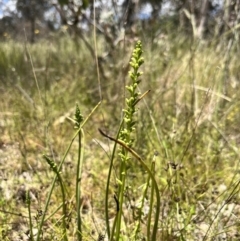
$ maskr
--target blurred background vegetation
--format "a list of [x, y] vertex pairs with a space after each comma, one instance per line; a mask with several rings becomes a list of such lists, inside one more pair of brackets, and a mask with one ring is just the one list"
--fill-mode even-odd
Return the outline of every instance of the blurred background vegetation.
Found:
[[[129, 59], [137, 38], [143, 42], [145, 64], [140, 68], [144, 73], [140, 86], [142, 94], [150, 88], [151, 92], [138, 104], [135, 150], [149, 162], [156, 157], [156, 174], [162, 198], [161, 240], [173, 240], [181, 234], [184, 238], [176, 240], [208, 240], [202, 238], [209, 234], [209, 238], [224, 234], [231, 240], [239, 240], [239, 167], [240, 119], [239, 52], [240, 1], [236, 0], [118, 0], [0, 0], [0, 151], [1, 194], [0, 196], [1, 208], [15, 213], [1, 213], [0, 219], [2, 236], [12, 237], [9, 240], [19, 240], [11, 236], [14, 230], [18, 235], [23, 228], [18, 225], [24, 223], [22, 216], [16, 215], [16, 210], [26, 213], [24, 193], [28, 189], [38, 191], [38, 203], [32, 206], [36, 214], [44, 202], [53, 174], [41, 157], [42, 153], [46, 153], [59, 162], [74, 132], [72, 124], [66, 117], [74, 117], [75, 103], [78, 102], [84, 118], [88, 115], [97, 103], [102, 100], [101, 105], [85, 125], [85, 151], [82, 186], [83, 190], [83, 198], [94, 203], [94, 214], [101, 219], [99, 226], [104, 226], [104, 192], [112, 145], [98, 133], [98, 128], [105, 128], [113, 137], [117, 133], [124, 106], [125, 94], [125, 86], [128, 82]], [[137, 165], [131, 165], [128, 180], [129, 187], [127, 195], [130, 201], [138, 199], [145, 174]], [[63, 177], [67, 184], [69, 201], [74, 193], [73, 169], [75, 171], [77, 147], [73, 144], [73, 148], [63, 168]], [[56, 216], [46, 224], [52, 229], [46, 229], [51, 241], [57, 231]], [[51, 205], [53, 211], [58, 204], [59, 192], [55, 192]], [[231, 211], [219, 214], [226, 203], [233, 205]], [[89, 238], [90, 230], [95, 230], [92, 216], [86, 232]], [[113, 191], [117, 181], [113, 178], [111, 183]], [[115, 204], [111, 203], [113, 218]], [[131, 189], [134, 185], [140, 188]], [[91, 206], [88, 201], [87, 210]], [[10, 145], [10, 149], [4, 145]]]
[[[122, 103], [128, 70], [129, 52], [137, 39], [141, 39], [145, 48], [145, 56], [146, 62], [143, 68], [147, 81], [143, 81], [143, 88], [154, 90], [149, 101], [152, 108], [158, 105], [159, 99], [164, 100], [158, 108], [164, 108], [176, 117], [187, 115], [196, 115], [203, 104], [202, 94], [207, 92], [209, 87], [222, 100], [217, 114], [227, 114], [220, 109], [228, 106], [231, 98], [237, 98], [237, 90], [239, 82], [239, 63], [237, 55], [239, 51], [240, 2], [236, 0], [206, 0], [202, 1], [182, 0], [101, 0], [97, 1], [87, 0], [0, 0], [0, 43], [1, 47], [0, 68], [0, 74], [1, 92], [8, 97], [4, 100], [9, 103], [9, 99], [19, 97], [25, 101], [23, 106], [19, 101], [15, 104], [26, 110], [26, 105], [30, 105], [34, 109], [41, 105], [47, 122], [47, 115], [59, 115], [58, 111], [72, 108], [75, 100], [79, 98], [86, 104], [93, 105], [103, 97], [99, 91], [99, 79], [101, 83], [101, 91], [108, 108], [112, 108], [113, 115], [110, 121], [114, 122], [120, 117], [113, 110], [116, 103]], [[228, 117], [234, 122], [236, 118], [238, 107], [232, 107], [228, 112]], [[46, 111], [48, 106], [54, 106], [53, 111]], [[3, 108], [6, 113], [10, 105], [6, 104]], [[9, 90], [16, 95], [7, 95]], [[67, 96], [64, 88], [69, 88]], [[182, 98], [179, 103], [177, 98]], [[164, 117], [169, 118], [169, 113]], [[118, 105], [120, 111], [122, 105]]]
[[50, 38], [57, 32], [62, 31], [66, 31], [81, 38], [87, 33], [95, 26], [98, 33], [102, 35], [109, 46], [109, 51], [116, 46], [123, 36], [123, 30], [132, 36], [136, 36], [143, 32], [150, 35], [153, 41], [157, 41], [161, 36], [175, 33], [175, 35], [180, 33], [186, 35], [190, 38], [205, 40], [215, 37], [221, 37], [228, 32], [228, 37], [232, 35], [238, 39], [239, 17], [240, 2], [236, 0], [206, 0], [200, 1], [182, 0], [95, 0], [12, 0], [0, 0], [0, 36], [2, 40], [7, 40], [12, 39], [17, 40], [26, 39], [22, 32], [24, 28], [30, 42], [34, 42], [42, 38]]

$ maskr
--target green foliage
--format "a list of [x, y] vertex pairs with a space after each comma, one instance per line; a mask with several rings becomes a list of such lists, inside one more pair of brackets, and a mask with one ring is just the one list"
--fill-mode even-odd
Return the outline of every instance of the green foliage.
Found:
[[17, 0], [17, 10], [20, 11], [24, 18], [25, 18], [28, 20], [32, 20], [33, 18], [42, 17], [43, 17], [44, 11], [45, 11], [50, 8], [49, 2], [45, 0], [37, 0], [39, 1], [31, 0], [32, 1], [24, 0]]
[[[126, 88], [129, 92], [129, 96], [126, 100], [126, 107], [123, 111], [124, 113], [123, 118], [123, 122], [122, 127], [119, 134], [119, 140], [123, 142], [126, 146], [131, 147], [135, 139], [132, 137], [134, 129], [136, 122], [134, 119], [134, 115], [136, 114], [135, 104], [138, 98], [139, 94], [137, 90], [138, 84], [140, 83], [139, 78], [142, 73], [139, 72], [139, 67], [143, 64], [144, 60], [141, 56], [143, 52], [142, 49], [142, 42], [138, 41], [133, 51], [130, 63], [130, 65], [133, 69], [133, 71], [130, 71], [129, 74], [131, 81], [130, 85], [126, 86]], [[120, 165], [118, 185], [119, 185], [118, 192], [118, 199], [120, 204], [119, 211], [117, 215], [117, 224], [115, 238], [117, 240], [124, 238], [120, 234], [122, 226], [122, 219], [124, 199], [124, 195], [126, 187], [126, 178], [128, 174], [127, 171], [127, 163], [132, 161], [128, 155], [128, 151], [122, 147], [120, 153], [119, 151], [119, 156], [121, 160], [121, 165]], [[112, 231], [115, 232], [115, 230]]]
[[[230, 50], [228, 45], [193, 45], [190, 52], [184, 39], [161, 39], [156, 43], [144, 42], [144, 66], [143, 63], [141, 42], [137, 43], [131, 56], [130, 65], [129, 82], [126, 87], [126, 98], [122, 100], [123, 82], [128, 73], [119, 74], [121, 67], [126, 65], [124, 56], [131, 52], [131, 47], [117, 47], [118, 54], [114, 55], [114, 65], [106, 58], [103, 65], [106, 77], [102, 83], [103, 101], [100, 108], [96, 104], [98, 97], [98, 87], [95, 68], [92, 58], [82, 45], [64, 37], [52, 42], [52, 47], [46, 41], [27, 48], [20, 44], [10, 42], [2, 45], [2, 54], [0, 58], [0, 90], [2, 98], [0, 105], [0, 124], [1, 140], [0, 145], [1, 179], [1, 209], [0, 218], [2, 239], [19, 240], [14, 234], [25, 235], [24, 225], [37, 240], [75, 240], [101, 240], [104, 234], [113, 240], [119, 234], [119, 240], [152, 240], [152, 233], [156, 230], [157, 240], [209, 240], [226, 238], [230, 240], [238, 240], [239, 192], [239, 102], [238, 63], [239, 49], [234, 44]], [[108, 134], [118, 132], [115, 138], [104, 134], [110, 141], [109, 143], [98, 134], [98, 128], [105, 129]], [[20, 146], [8, 149], [8, 144], [18, 142]], [[144, 89], [151, 90], [150, 94], [139, 94]], [[36, 85], [34, 71], [39, 85], [40, 97]], [[24, 186], [24, 192], [16, 192], [15, 189]], [[39, 191], [38, 195], [33, 195], [34, 188]], [[121, 114], [123, 122], [119, 125]], [[43, 162], [42, 153], [46, 154]], [[139, 70], [141, 66], [144, 76]]]

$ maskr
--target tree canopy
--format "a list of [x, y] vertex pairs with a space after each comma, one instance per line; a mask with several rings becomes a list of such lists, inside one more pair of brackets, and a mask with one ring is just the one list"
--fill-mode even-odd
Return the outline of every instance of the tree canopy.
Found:
[[[139, 30], [160, 31], [165, 34], [170, 34], [177, 31], [195, 38], [202, 39], [222, 34], [227, 31], [233, 31], [238, 33], [240, 2], [236, 0], [205, 0], [201, 1], [183, 0], [124, 0], [120, 3], [115, 0], [50, 0], [19, 0], [15, 1], [11, 0], [7, 1], [0, 0], [0, 9], [2, 9], [2, 17], [8, 16], [14, 18], [18, 18], [20, 22], [32, 26], [28, 29], [32, 34], [31, 42], [34, 42], [34, 36], [37, 27], [41, 26], [50, 31], [56, 30], [63, 25], [67, 25], [72, 29], [79, 32], [89, 30], [94, 24], [100, 33], [105, 35], [106, 39], [115, 41], [119, 36], [119, 32], [124, 29], [131, 34], [137, 34]], [[14, 11], [7, 8], [11, 3], [16, 5]], [[148, 16], [143, 18], [143, 13], [147, 8], [150, 13]], [[0, 28], [4, 23], [0, 20]]]

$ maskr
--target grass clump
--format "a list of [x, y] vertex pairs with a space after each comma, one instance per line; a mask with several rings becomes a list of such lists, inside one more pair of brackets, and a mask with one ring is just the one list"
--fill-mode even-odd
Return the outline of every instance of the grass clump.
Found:
[[[139, 41], [132, 52], [130, 47], [117, 46], [113, 66], [110, 57], [106, 57], [102, 63], [103, 71], [106, 78], [101, 81], [103, 101], [97, 105], [99, 86], [96, 68], [93, 58], [82, 45], [64, 37], [50, 44], [43, 43], [32, 46], [15, 45], [14, 54], [11, 49], [11, 42], [2, 46], [6, 49], [0, 63], [2, 73], [0, 91], [3, 97], [0, 106], [1, 120], [0, 124], [1, 138], [0, 148], [1, 180], [1, 239], [16, 240], [26, 237], [39, 240], [150, 240], [219, 240], [225, 238], [229, 240], [238, 240], [239, 192], [239, 96], [237, 46], [231, 49], [207, 44], [192, 45], [190, 50], [183, 39], [161, 39], [153, 44], [144, 43], [144, 65], [142, 57], [142, 46]], [[121, 57], [131, 55], [130, 66], [130, 83], [123, 87], [127, 78], [127, 70], [119, 67], [127, 64]], [[101, 140], [101, 134], [107, 138]], [[143, 77], [140, 68], [145, 72]], [[76, 99], [79, 104], [75, 107]], [[100, 135], [97, 128], [101, 128]]]

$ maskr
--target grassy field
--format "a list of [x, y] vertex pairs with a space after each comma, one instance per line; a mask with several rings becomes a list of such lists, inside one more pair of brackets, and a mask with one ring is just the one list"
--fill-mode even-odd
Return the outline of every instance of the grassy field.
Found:
[[[153, 42], [143, 37], [142, 44], [144, 63], [134, 68], [128, 64], [137, 41], [128, 39], [118, 45], [111, 55], [107, 55], [108, 49], [103, 40], [98, 39], [97, 44], [98, 63], [81, 41], [71, 40], [67, 35], [52, 41], [42, 41], [33, 45], [13, 42], [0, 43], [0, 135], [0, 234], [1, 240], [155, 240], [163, 241], [182, 240], [240, 240], [239, 158], [240, 126], [239, 46], [232, 41], [192, 43], [184, 38], [171, 39], [164, 35]], [[128, 71], [139, 71], [144, 72], [140, 77], [136, 75], [135, 83], [128, 75]], [[95, 42], [89, 40], [93, 47]]]

